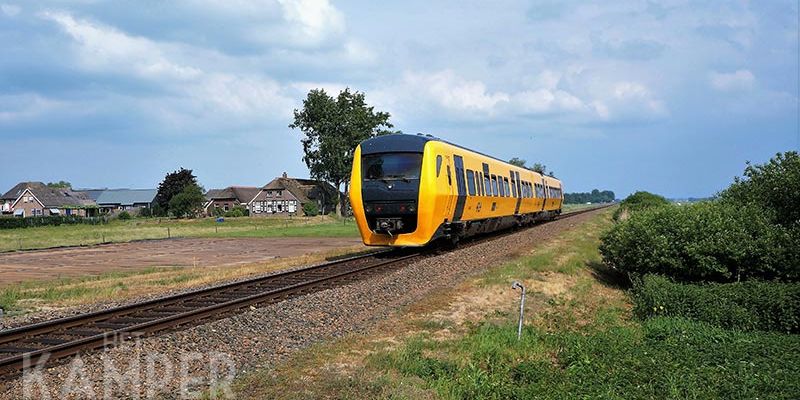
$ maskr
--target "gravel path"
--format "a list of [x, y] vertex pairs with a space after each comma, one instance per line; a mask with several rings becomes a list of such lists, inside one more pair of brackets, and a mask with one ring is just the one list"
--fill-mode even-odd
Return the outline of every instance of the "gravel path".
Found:
[[[247, 312], [178, 332], [173, 332], [129, 342], [121, 346], [65, 360], [48, 369], [0, 382], [0, 399], [29, 399], [115, 398], [185, 398], [209, 388], [209, 382], [224, 382], [233, 376], [258, 368], [268, 367], [284, 359], [294, 351], [319, 342], [358, 332], [363, 332], [401, 307], [412, 303], [429, 293], [503, 262], [521, 248], [529, 248], [592, 217], [596, 211], [557, 221], [446, 253], [428, 257], [406, 267], [369, 279], [251, 310]], [[217, 389], [220, 396], [225, 398], [226, 390], [224, 385]]]

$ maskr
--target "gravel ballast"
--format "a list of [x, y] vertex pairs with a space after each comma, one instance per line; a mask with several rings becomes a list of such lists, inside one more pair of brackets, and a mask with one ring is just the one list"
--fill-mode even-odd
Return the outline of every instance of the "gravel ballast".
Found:
[[593, 211], [463, 247], [453, 251], [423, 258], [411, 265], [331, 289], [256, 308], [252, 307], [246, 312], [191, 328], [127, 342], [120, 346], [60, 361], [45, 369], [0, 381], [0, 399], [141, 398], [186, 398], [208, 389], [210, 384], [220, 384], [215, 393], [222, 397], [229, 393], [224, 384], [234, 376], [257, 368], [267, 368], [284, 359], [293, 352], [319, 342], [369, 330], [376, 322], [386, 318], [399, 308], [412, 303], [433, 291], [449, 287], [455, 282], [507, 261], [510, 254], [516, 254], [521, 249], [528, 249], [561, 232], [577, 226], [597, 213]]

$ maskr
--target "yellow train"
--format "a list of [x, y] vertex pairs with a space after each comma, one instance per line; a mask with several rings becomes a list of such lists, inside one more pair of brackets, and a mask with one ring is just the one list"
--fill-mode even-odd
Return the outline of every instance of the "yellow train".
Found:
[[552, 218], [561, 212], [563, 200], [563, 188], [559, 180], [450, 143], [428, 135], [392, 134], [369, 139], [361, 143], [355, 150], [350, 187], [350, 199], [354, 215], [364, 244], [378, 246], [423, 246], [439, 239], [455, 242], [467, 236], [509, 228]]

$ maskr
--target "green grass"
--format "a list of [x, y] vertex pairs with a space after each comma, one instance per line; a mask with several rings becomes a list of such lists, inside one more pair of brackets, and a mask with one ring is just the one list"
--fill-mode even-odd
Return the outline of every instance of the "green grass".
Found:
[[563, 204], [562, 207], [562, 211], [566, 213], [567, 212], [577, 211], [579, 210], [596, 207], [600, 205], [601, 204]]
[[512, 261], [491, 270], [484, 274], [482, 280], [484, 285], [492, 285], [505, 284], [515, 279], [536, 279], [538, 273], [548, 271], [556, 272], [573, 275], [584, 269], [587, 265], [600, 263], [602, 259], [597, 250], [600, 234], [612, 225], [611, 221], [607, 218], [608, 212], [604, 212], [603, 216], [593, 218], [584, 223], [580, 229], [568, 230], [557, 236], [555, 241], [544, 246], [537, 247], [532, 254], [519, 256]]
[[480, 325], [462, 338], [443, 342], [419, 336], [409, 341], [399, 350], [370, 357], [369, 367], [386, 376], [397, 374], [405, 378], [419, 378], [426, 389], [432, 389], [443, 399], [557, 399], [580, 398], [645, 399], [662, 398], [675, 399], [700, 398], [752, 399], [757, 398], [791, 399], [800, 394], [800, 337], [795, 335], [732, 332], [701, 323], [669, 318], [657, 318], [635, 326], [614, 325], [582, 332], [566, 332], [555, 334], [531, 327], [526, 328], [521, 341], [517, 341], [515, 326]]
[[147, 239], [160, 239], [170, 237], [283, 237], [289, 236], [308, 237], [358, 237], [356, 224], [351, 220], [342, 220], [330, 217], [260, 218], [245, 218], [228, 218], [222, 223], [216, 223], [213, 218], [182, 220], [150, 218], [125, 221], [115, 220], [103, 225], [70, 225], [0, 230], [0, 252], [7, 251], [96, 244], [106, 242], [123, 242]]

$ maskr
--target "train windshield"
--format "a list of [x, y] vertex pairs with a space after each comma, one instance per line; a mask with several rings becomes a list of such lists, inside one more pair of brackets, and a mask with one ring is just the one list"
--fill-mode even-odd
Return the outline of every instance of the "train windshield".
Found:
[[384, 153], [382, 154], [373, 154], [363, 156], [363, 161], [362, 168], [365, 180], [402, 180], [419, 179], [421, 169], [422, 157], [422, 153]]

